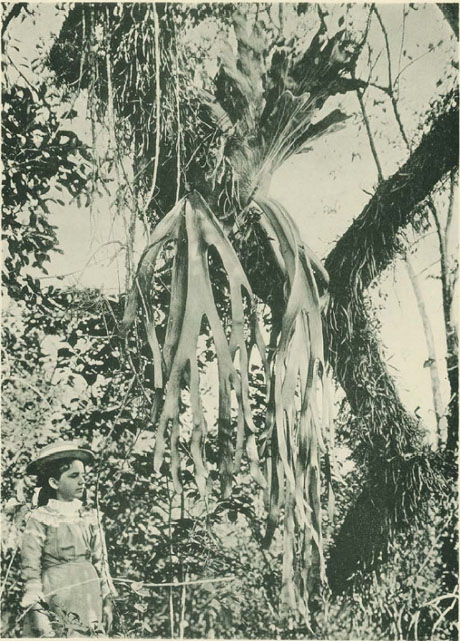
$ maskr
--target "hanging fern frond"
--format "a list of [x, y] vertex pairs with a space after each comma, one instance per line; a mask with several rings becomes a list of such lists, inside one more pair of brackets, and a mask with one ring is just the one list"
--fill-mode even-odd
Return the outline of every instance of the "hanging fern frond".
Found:
[[[243, 269], [219, 222], [200, 195], [194, 192], [180, 201], [154, 230], [151, 243], [141, 259], [133, 288], [126, 307], [125, 328], [134, 321], [138, 309], [142, 310], [145, 327], [154, 362], [154, 384], [162, 397], [162, 404], [154, 404], [152, 419], [156, 432], [154, 467], [159, 470], [163, 462], [169, 432], [172, 477], [177, 491], [181, 492], [179, 443], [180, 435], [181, 392], [184, 387], [189, 389], [193, 424], [190, 445], [197, 485], [204, 495], [208, 473], [204, 450], [207, 428], [201, 400], [197, 350], [204, 317], [214, 341], [218, 374], [218, 432], [221, 486], [224, 496], [228, 496], [234, 474], [238, 472], [244, 448], [253, 478], [267, 491], [268, 517], [265, 543], [269, 543], [284, 509], [283, 602], [308, 620], [309, 600], [324, 580], [325, 575], [322, 545], [320, 496], [320, 455], [326, 451], [322, 435], [327, 403], [321, 315], [322, 304], [313, 270], [322, 270], [323, 280], [328, 279], [318, 260], [310, 261], [313, 254], [302, 245], [298, 230], [287, 212], [276, 202], [261, 199], [253, 204], [259, 208], [261, 223], [271, 241], [285, 279], [286, 302], [276, 347], [270, 362], [266, 361], [264, 344], [253, 306], [250, 312], [251, 338], [245, 334], [244, 291], [251, 302], [253, 293]], [[150, 294], [157, 261], [164, 244], [175, 242], [175, 256], [172, 271], [171, 299], [166, 334], [162, 347], [158, 342]], [[266, 430], [261, 434], [256, 434], [249, 399], [249, 353], [255, 344], [264, 365], [269, 396]], [[211, 246], [218, 253], [228, 279], [230, 305], [229, 330], [226, 334], [211, 286], [208, 257]], [[236, 435], [233, 430], [231, 395], [233, 389], [237, 400]], [[265, 475], [260, 470], [259, 450], [264, 457]]]
[[[265, 542], [268, 544], [278, 521], [281, 509], [284, 505], [284, 536], [283, 599], [292, 608], [300, 608], [304, 617], [308, 616], [308, 600], [314, 590], [325, 578], [321, 525], [320, 486], [320, 456], [325, 450], [322, 433], [323, 399], [326, 395], [325, 372], [320, 298], [309, 257], [302, 246], [298, 230], [286, 210], [276, 201], [259, 200], [258, 204], [263, 213], [261, 220], [270, 238], [276, 239], [279, 249], [278, 255], [282, 261], [281, 267], [286, 275], [286, 302], [277, 347], [271, 363], [272, 372], [271, 395], [266, 437], [268, 443], [267, 474], [271, 483], [268, 521]], [[318, 390], [322, 394], [319, 407]]]
[[[124, 322], [126, 328], [133, 322], [138, 307], [143, 308], [145, 328], [153, 356], [155, 372], [154, 379], [156, 388], [164, 389], [164, 400], [161, 410], [155, 408], [153, 422], [157, 419], [154, 464], [155, 469], [159, 470], [163, 461], [168, 428], [171, 423], [171, 465], [176, 491], [181, 491], [178, 440], [181, 390], [185, 381], [189, 389], [193, 422], [193, 427], [190, 448], [195, 467], [198, 487], [204, 493], [207, 471], [203, 451], [206, 433], [206, 424], [200, 395], [197, 350], [203, 319], [207, 320], [215, 345], [219, 382], [218, 437], [220, 444], [220, 470], [223, 493], [227, 495], [230, 491], [233, 474], [238, 471], [245, 446], [251, 472], [258, 484], [266, 485], [260, 469], [250, 402], [248, 373], [249, 365], [248, 348], [244, 330], [244, 291], [252, 299], [251, 288], [234, 250], [225, 236], [220, 225], [200, 195], [195, 192], [180, 201], [157, 226], [152, 237], [152, 243], [141, 258], [135, 283], [127, 304]], [[171, 299], [166, 336], [162, 350], [158, 346], [153, 310], [149, 302], [156, 261], [164, 243], [175, 240], [176, 250], [173, 268]], [[211, 246], [218, 252], [228, 278], [231, 309], [231, 332], [227, 339], [214, 299], [209, 271], [208, 253]], [[253, 336], [262, 360], [265, 361], [265, 349], [254, 308], [250, 315]], [[237, 432], [235, 453], [232, 444], [231, 394], [233, 389], [237, 399]], [[238, 353], [239, 372], [234, 364]]]

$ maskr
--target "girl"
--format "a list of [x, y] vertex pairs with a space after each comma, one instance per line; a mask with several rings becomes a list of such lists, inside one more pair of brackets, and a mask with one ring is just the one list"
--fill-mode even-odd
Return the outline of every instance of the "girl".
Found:
[[94, 454], [89, 450], [83, 449], [71, 442], [61, 441], [42, 448], [38, 457], [27, 468], [28, 473], [37, 475], [40, 489], [37, 509], [32, 511], [25, 528], [21, 549], [25, 589], [22, 605], [27, 609], [23, 637], [56, 636], [92, 636], [109, 632], [112, 621], [111, 596], [115, 593], [107, 571], [104, 538], [96, 511], [83, 508], [85, 464], [94, 463]]

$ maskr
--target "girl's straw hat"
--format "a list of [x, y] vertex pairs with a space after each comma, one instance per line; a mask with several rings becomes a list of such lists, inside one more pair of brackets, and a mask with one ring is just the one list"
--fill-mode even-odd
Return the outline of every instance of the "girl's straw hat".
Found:
[[95, 457], [91, 450], [82, 448], [72, 441], [65, 441], [61, 440], [53, 443], [42, 448], [36, 458], [27, 466], [26, 470], [28, 474], [38, 474], [42, 468], [48, 464], [54, 461], [67, 458], [77, 459], [86, 464], [94, 463]]

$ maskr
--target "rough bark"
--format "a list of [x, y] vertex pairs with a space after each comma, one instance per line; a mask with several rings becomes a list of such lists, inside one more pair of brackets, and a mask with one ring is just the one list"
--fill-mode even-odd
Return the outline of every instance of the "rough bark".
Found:
[[367, 205], [339, 240], [327, 258], [325, 265], [329, 272], [331, 279], [330, 289], [335, 298], [345, 301], [354, 293], [350, 289], [350, 285], [355, 282], [359, 267], [362, 263], [364, 268], [359, 270], [361, 276], [356, 293], [362, 293], [379, 274], [390, 264], [394, 257], [394, 251], [385, 248], [388, 242], [395, 249], [399, 246], [398, 235], [413, 219], [415, 207], [425, 199], [439, 180], [449, 171], [458, 165], [458, 106], [439, 117], [403, 166], [394, 174], [380, 185]]
[[336, 591], [343, 591], [353, 573], [360, 569], [372, 569], [384, 560], [393, 534], [410, 526], [423, 512], [424, 497], [437, 486], [438, 475], [433, 466], [433, 455], [422, 448], [422, 435], [416, 420], [403, 407], [392, 379], [382, 359], [379, 343], [371, 319], [366, 311], [365, 292], [374, 279], [390, 264], [400, 247], [400, 232], [414, 220], [416, 208], [445, 174], [458, 164], [458, 108], [453, 108], [437, 119], [406, 162], [395, 174], [380, 184], [370, 201], [341, 238], [326, 260], [326, 268], [329, 272], [331, 301], [327, 316], [330, 357], [337, 378], [345, 391], [355, 419], [354, 428], [360, 441], [360, 457], [367, 467], [367, 479], [361, 493], [347, 514], [331, 551], [328, 570], [331, 587]]

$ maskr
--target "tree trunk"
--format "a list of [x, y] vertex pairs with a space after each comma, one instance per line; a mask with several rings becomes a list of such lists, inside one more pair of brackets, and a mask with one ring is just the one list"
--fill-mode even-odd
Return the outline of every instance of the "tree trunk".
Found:
[[457, 269], [450, 264], [448, 253], [449, 237], [450, 226], [454, 212], [455, 202], [455, 173], [451, 171], [449, 202], [446, 226], [443, 226], [438, 212], [432, 200], [427, 201], [435, 224], [438, 238], [440, 255], [443, 312], [446, 335], [447, 351], [446, 359], [450, 393], [447, 416], [447, 434], [446, 449], [449, 466], [454, 468], [450, 470], [455, 474], [455, 461], [451, 459], [455, 454], [458, 443], [458, 339], [456, 327], [452, 315], [453, 293]]
[[400, 249], [399, 234], [414, 219], [416, 208], [445, 174], [458, 164], [458, 108], [453, 109], [438, 118], [404, 165], [392, 176], [380, 184], [370, 201], [341, 238], [326, 260], [326, 268], [329, 273], [331, 299], [326, 321], [329, 338], [330, 359], [337, 378], [345, 391], [355, 419], [354, 427], [360, 441], [359, 456], [368, 471], [362, 492], [347, 514], [330, 555], [328, 570], [331, 588], [336, 591], [343, 590], [355, 570], [373, 568], [385, 559], [388, 541], [396, 532], [409, 528], [422, 514], [423, 501], [437, 485], [437, 475], [432, 466], [432, 453], [423, 449], [421, 432], [415, 419], [404, 409], [392, 379], [381, 356], [379, 342], [375, 334], [373, 323], [366, 310], [365, 291], [371, 283], [391, 262]]

